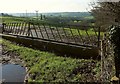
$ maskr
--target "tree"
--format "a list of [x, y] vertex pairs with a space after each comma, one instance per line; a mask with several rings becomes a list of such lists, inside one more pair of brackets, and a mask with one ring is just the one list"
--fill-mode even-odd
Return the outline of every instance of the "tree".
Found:
[[119, 79], [120, 69], [120, 42], [119, 44], [120, 40], [120, 25], [119, 27], [120, 23], [120, 1], [118, 2], [99, 2], [98, 5], [93, 7], [95, 9], [92, 9], [92, 13], [95, 18], [96, 22], [95, 25], [97, 25], [103, 28], [101, 29], [104, 31], [108, 28], [110, 27], [108, 26], [114, 25], [116, 26], [113, 26], [109, 29], [111, 29], [110, 34], [110, 39], [113, 44], [114, 44], [114, 58], [116, 73], [116, 75]]
[[95, 25], [100, 26], [101, 27], [101, 31], [106, 31], [107, 28], [111, 25], [113, 25], [120, 24], [120, 2], [99, 2], [98, 1], [97, 6], [93, 6], [92, 4], [93, 9], [91, 10], [92, 12], [93, 17], [94, 15], [95, 21]]

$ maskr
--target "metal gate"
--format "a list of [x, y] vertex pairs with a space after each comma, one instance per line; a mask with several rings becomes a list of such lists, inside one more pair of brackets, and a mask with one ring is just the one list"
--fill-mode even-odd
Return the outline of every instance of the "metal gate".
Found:
[[60, 26], [56, 26], [41, 24], [36, 24], [29, 22], [25, 22], [23, 23], [3, 23], [3, 32], [4, 34], [15, 35], [19, 36], [28, 37], [34, 39], [40, 39], [50, 41], [58, 42], [68, 44], [79, 45], [86, 46], [90, 46], [99, 47], [100, 38], [104, 34], [100, 32], [100, 27], [90, 26], [74, 25], [68, 25]]

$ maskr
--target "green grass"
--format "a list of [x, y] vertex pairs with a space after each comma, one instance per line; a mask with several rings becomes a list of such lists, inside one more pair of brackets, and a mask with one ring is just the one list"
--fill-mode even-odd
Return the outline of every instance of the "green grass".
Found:
[[[90, 68], [87, 69], [89, 69], [91, 68], [91, 73], [94, 73], [97, 77], [100, 72], [100, 67], [98, 67], [99, 62], [91, 59], [92, 60], [79, 59], [75, 59], [68, 57], [63, 57], [54, 55], [56, 54], [41, 51], [37, 50], [34, 50], [26, 47], [18, 46], [6, 40], [3, 40], [2, 43], [7, 46], [7, 50], [12, 52], [14, 51], [19, 54], [21, 59], [25, 62], [25, 67], [26, 65], [29, 69], [28, 73], [30, 74], [29, 82], [33, 82], [35, 80], [37, 82], [63, 82], [67, 81], [72, 82], [84, 81], [88, 81], [91, 79], [86, 77], [88, 77], [84, 72], [82, 73], [74, 71], [78, 68], [84, 69], [86, 67], [90, 66]], [[91, 62], [95, 62], [97, 64], [93, 67], [89, 65]]]
[[88, 16], [83, 18], [87, 19], [94, 19], [94, 17], [92, 16]]
[[[80, 30], [72, 28], [71, 29], [67, 28], [65, 28], [65, 30], [71, 37], [73, 33], [73, 36], [78, 36], [79, 34], [83, 36], [86, 36], [88, 32], [89, 37], [90, 36], [93, 36], [98, 35], [98, 32], [95, 33], [95, 32], [92, 28], [88, 30], [87, 29], [87, 33], [86, 30], [82, 30], [78, 29]], [[100, 32], [100, 35], [103, 36], [104, 32]]]
[[10, 21], [10, 23], [15, 22], [22, 22], [22, 21], [26, 19], [24, 18], [16, 17], [12, 17], [4, 16], [5, 17], [0, 17], [1, 18], [3, 22], [9, 23]]
[[2, 43], [2, 39], [0, 37], [0, 43]]

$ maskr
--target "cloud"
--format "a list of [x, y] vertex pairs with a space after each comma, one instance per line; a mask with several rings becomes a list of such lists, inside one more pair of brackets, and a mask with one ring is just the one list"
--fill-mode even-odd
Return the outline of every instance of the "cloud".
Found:
[[25, 10], [29, 11], [30, 12], [34, 12], [35, 10], [39, 10], [39, 12], [66, 12], [79, 11], [77, 12], [82, 11], [86, 11], [86, 9], [88, 6], [88, 4], [87, 3], [91, 1], [89, 0], [0, 0], [0, 12], [25, 12]]

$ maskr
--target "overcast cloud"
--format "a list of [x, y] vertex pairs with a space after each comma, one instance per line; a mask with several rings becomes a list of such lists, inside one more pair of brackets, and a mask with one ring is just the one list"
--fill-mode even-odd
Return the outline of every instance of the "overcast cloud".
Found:
[[85, 9], [89, 9], [89, 8], [88, 4], [92, 1], [94, 0], [0, 0], [0, 12], [7, 12], [11, 13], [14, 12], [12, 13], [17, 12], [25, 12], [27, 9], [27, 12], [35, 12], [35, 10], [37, 10], [41, 13], [42, 12], [75, 12], [88, 11]]

